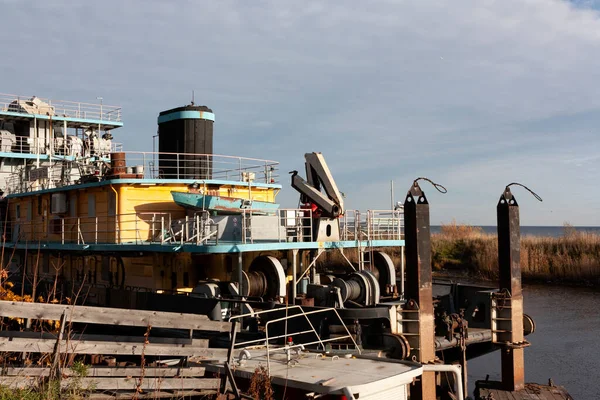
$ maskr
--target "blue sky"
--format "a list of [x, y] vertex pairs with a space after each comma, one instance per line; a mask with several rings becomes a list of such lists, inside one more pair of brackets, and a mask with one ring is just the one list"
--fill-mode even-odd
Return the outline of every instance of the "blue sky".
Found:
[[414, 177], [427, 176], [449, 188], [445, 196], [424, 185], [431, 204], [432, 224], [455, 220], [473, 224], [495, 224], [495, 206], [505, 184], [515, 181], [528, 185], [545, 199], [541, 204], [523, 190], [514, 189], [521, 206], [522, 225], [600, 225], [600, 93], [596, 86], [600, 76], [600, 14], [596, 11], [599, 1], [520, 0], [400, 1], [158, 1], [106, 1], [97, 2], [0, 0], [1, 25], [0, 92], [91, 102], [101, 95], [105, 103], [123, 106], [125, 126], [114, 134], [130, 150], [151, 150], [158, 111], [189, 103], [191, 90], [195, 90], [197, 103], [209, 105], [216, 113], [215, 153], [280, 160], [284, 189], [279, 199], [284, 206], [296, 206], [297, 194], [289, 186], [288, 170], [303, 169], [304, 152], [322, 151], [346, 199], [347, 208], [374, 209], [389, 207], [389, 181], [394, 179], [396, 199], [402, 200]]

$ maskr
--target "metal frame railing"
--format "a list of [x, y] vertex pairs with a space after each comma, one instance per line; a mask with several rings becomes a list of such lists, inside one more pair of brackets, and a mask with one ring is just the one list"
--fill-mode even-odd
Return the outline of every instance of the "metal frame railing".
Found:
[[[122, 122], [122, 108], [118, 106], [105, 105], [101, 101], [100, 104], [47, 99], [34, 96], [26, 96], [0, 93], [0, 111], [17, 112], [25, 114], [37, 114], [23, 111], [19, 104], [22, 102], [26, 102], [30, 103], [34, 98], [43, 101], [43, 111], [42, 115], [46, 115], [49, 108], [52, 112], [52, 115], [55, 116], [82, 119], [89, 119], [110, 122]], [[34, 107], [32, 104], [28, 107]]]
[[268, 242], [312, 242], [313, 221], [311, 209], [284, 209], [268, 210], [244, 209], [242, 212], [242, 244], [255, 243], [255, 231], [251, 220], [258, 215], [276, 215], [277, 227], [277, 238], [274, 238]]
[[64, 244], [72, 243], [81, 245], [92, 244], [175, 244], [215, 245], [219, 243], [219, 228], [210, 218], [207, 213], [198, 213], [192, 217], [174, 218], [172, 214], [167, 212], [156, 212], [154, 213], [131, 213], [115, 215], [101, 215], [93, 217], [70, 217], [47, 219], [42, 222], [38, 221], [15, 222], [13, 225], [18, 233], [18, 237], [13, 241], [37, 241], [54, 242]]
[[[199, 185], [205, 180], [224, 180], [238, 182], [248, 186], [249, 194], [252, 190], [252, 184], [261, 183], [274, 184], [278, 182], [279, 163], [275, 161], [242, 157], [211, 154], [192, 154], [148, 152], [125, 152], [125, 174], [137, 178], [161, 180], [169, 179], [180, 180], [197, 180]], [[42, 185], [45, 190], [61, 186], [61, 182], [44, 182], [37, 185], [28, 185], [23, 182], [27, 180], [21, 169], [10, 176], [7, 180], [7, 194], [28, 192], [36, 190]], [[74, 157], [68, 160], [78, 165], [95, 168], [99, 176], [104, 172], [108, 173], [107, 168], [111, 165], [107, 154], [82, 157]], [[60, 162], [64, 160], [57, 154], [50, 158], [51, 163], [58, 161], [57, 165], [43, 165], [50, 169], [56, 168], [62, 174], [62, 166]], [[111, 151], [119, 148], [120, 144], [114, 142]], [[71, 176], [71, 182], [75, 181], [80, 176]], [[113, 178], [123, 175], [109, 175]]]
[[[285, 312], [286, 316], [268, 321], [265, 325], [265, 330], [266, 338], [256, 339], [239, 343], [235, 343], [235, 338], [233, 338], [230, 350], [231, 353], [238, 346], [247, 346], [241, 350], [250, 349], [256, 350], [262, 348], [266, 348], [267, 367], [267, 371], [270, 376], [271, 357], [271, 353], [282, 350], [288, 354], [288, 362], [289, 360], [290, 351], [303, 349], [307, 346], [315, 345], [320, 345], [323, 351], [325, 351], [325, 343], [349, 339], [351, 340], [358, 354], [362, 354], [360, 348], [335, 308], [325, 308], [306, 312], [301, 306], [297, 305], [296, 305], [238, 315], [230, 318], [229, 322], [248, 317], [253, 317], [275, 312]], [[334, 338], [322, 339], [321, 338], [308, 316], [325, 312], [330, 313], [334, 313], [337, 318], [346, 331], [346, 335], [338, 336]], [[316, 340], [297, 344], [290, 346], [286, 344], [282, 347], [272, 348], [270, 344], [271, 340], [285, 339], [296, 336], [310, 334], [315, 334]], [[310, 328], [306, 330], [287, 332], [288, 320], [304, 317]], [[269, 336], [269, 328], [273, 323], [286, 322], [286, 331], [283, 335]], [[286, 315], [290, 310], [299, 310], [300, 312], [292, 315]]]
[[[31, 241], [40, 240], [48, 242], [86, 244], [127, 244], [214, 245], [219, 244], [219, 224], [215, 222], [208, 211], [200, 211], [184, 217], [182, 212], [150, 212], [124, 213], [115, 215], [103, 214], [86, 217], [68, 217], [55, 214], [50, 218], [43, 218], [39, 215], [34, 215], [31, 209], [21, 210], [21, 217], [12, 224], [23, 240]], [[313, 242], [313, 217], [311, 209], [284, 209], [268, 210], [244, 209], [240, 211], [241, 223], [241, 235], [234, 240], [227, 239], [228, 242], [248, 244], [258, 243]], [[342, 223], [342, 241], [354, 240], [360, 243], [376, 240], [399, 240], [403, 238], [403, 216], [400, 211], [368, 210], [364, 224], [359, 213], [355, 212], [356, 219], [349, 219], [346, 214]], [[252, 223], [258, 218], [264, 218], [258, 223]]]
[[403, 239], [404, 229], [404, 215], [402, 211], [396, 210], [367, 210], [367, 235], [370, 240], [399, 240]]
[[[79, 143], [74, 144], [70, 139], [74, 137], [72, 134], [65, 137], [55, 137], [51, 139], [40, 137], [19, 136], [12, 134], [2, 134], [0, 137], [0, 151], [4, 153], [25, 154], [33, 154], [57, 156], [66, 156], [76, 158], [88, 158], [92, 156], [105, 155], [103, 156], [108, 157], [110, 153], [123, 151], [123, 144], [110, 141], [106, 141], [96, 138], [83, 140], [78, 137]], [[55, 157], [53, 159], [61, 159]]]
[[184, 153], [148, 152], [125, 151], [127, 166], [144, 166], [145, 177], [156, 179], [213, 179], [228, 180], [249, 183], [256, 182], [265, 183], [277, 183], [279, 178], [279, 162], [271, 160], [214, 154]]
[[400, 240], [404, 239], [404, 214], [402, 210], [369, 210], [365, 213], [362, 213], [357, 210], [347, 210], [341, 219], [341, 240], [347, 241], [396, 240]]

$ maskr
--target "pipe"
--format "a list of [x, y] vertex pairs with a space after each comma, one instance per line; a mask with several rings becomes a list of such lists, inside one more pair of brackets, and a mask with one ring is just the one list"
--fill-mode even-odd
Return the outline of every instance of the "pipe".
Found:
[[296, 299], [297, 295], [297, 284], [298, 282], [296, 278], [297, 278], [297, 263], [298, 249], [294, 249], [293, 251], [292, 249], [292, 277], [293, 275], [292, 284], [292, 304], [295, 304]]
[[[117, 243], [121, 243], [120, 236], [120, 229], [118, 229], [119, 208], [119, 198], [118, 193], [114, 188], [112, 184], [110, 186], [111, 190], [115, 193], [115, 231], [119, 237], [115, 238], [117, 239]], [[162, 237], [162, 233], [161, 231], [161, 235]]]
[[424, 364], [422, 366], [424, 372], [452, 372], [455, 377], [455, 384], [457, 392], [458, 400], [464, 400], [464, 396], [462, 384], [462, 368], [458, 365], [436, 364]]
[[349, 387], [344, 387], [342, 390], [345, 396], [348, 400], [355, 400], [355, 398]]

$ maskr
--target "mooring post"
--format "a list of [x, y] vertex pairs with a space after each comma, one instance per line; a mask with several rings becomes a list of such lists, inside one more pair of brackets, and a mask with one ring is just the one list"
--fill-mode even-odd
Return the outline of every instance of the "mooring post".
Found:
[[499, 280], [500, 293], [505, 293], [509, 301], [504, 303], [511, 308], [506, 310], [510, 317], [510, 329], [502, 335], [501, 364], [502, 384], [505, 390], [516, 391], [524, 388], [524, 348], [527, 344], [524, 339], [523, 322], [523, 301], [521, 281], [520, 252], [520, 232], [519, 209], [518, 203], [512, 194], [509, 187], [506, 187], [500, 198], [497, 208]]
[[[418, 310], [418, 347], [415, 354], [417, 361], [424, 364], [432, 363], [436, 360], [435, 351], [433, 303], [432, 294], [432, 278], [431, 255], [430, 220], [429, 204], [425, 195], [416, 181], [415, 181], [408, 192], [404, 205], [405, 232], [406, 272], [405, 294], [407, 299], [415, 303]], [[423, 373], [421, 380], [411, 387], [411, 400], [427, 400], [436, 398], [436, 377], [435, 372], [429, 371]]]

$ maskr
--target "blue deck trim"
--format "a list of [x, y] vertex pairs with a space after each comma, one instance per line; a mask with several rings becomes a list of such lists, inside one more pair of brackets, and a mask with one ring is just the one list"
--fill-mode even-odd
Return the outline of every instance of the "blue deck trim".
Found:
[[157, 120], [159, 124], [175, 120], [182, 119], [202, 119], [206, 120], [215, 121], [215, 114], [210, 112], [189, 110], [191, 111], [178, 111], [163, 115], [159, 115]]
[[40, 154], [22, 153], [4, 152], [0, 152], [0, 157], [12, 158], [21, 159], [33, 159], [48, 160], [49, 156], [46, 154]]
[[[13, 158], [30, 159], [49, 160], [50, 156], [47, 154], [22, 153], [9, 152], [0, 152], [0, 157]], [[74, 161], [76, 157], [72, 156], [53, 155], [51, 160], [68, 161]], [[106, 162], [110, 162], [110, 158], [102, 158], [102, 160]], [[98, 159], [95, 157], [91, 157], [90, 160], [95, 161]]]
[[[221, 243], [217, 245], [202, 245], [186, 244], [182, 245], [176, 244], [114, 244], [63, 244], [56, 242], [41, 243], [41, 250], [71, 251], [76, 252], [145, 252], [176, 253], [181, 252], [203, 254], [224, 254], [269, 251], [284, 251], [297, 249], [301, 250], [332, 249], [352, 249], [358, 247], [356, 241], [339, 241], [337, 242], [269, 242], [248, 244], [234, 243]], [[404, 240], [376, 240], [370, 242], [364, 241], [360, 244], [363, 248], [369, 245], [375, 247], [402, 247], [406, 244]], [[27, 245], [23, 243], [5, 243], [8, 248], [26, 249]]]
[[[37, 195], [47, 193], [51, 193], [97, 187], [114, 184], [126, 184], [149, 185], [178, 184], [191, 184], [195, 183], [213, 185], [231, 185], [240, 186], [242, 183], [245, 188], [249, 185], [245, 182], [222, 180], [205, 180], [183, 179], [112, 179], [99, 182], [94, 182], [82, 184], [64, 186], [59, 188], [45, 189], [25, 193], [11, 194], [6, 196], [8, 199], [12, 198], [25, 197], [33, 195]], [[270, 184], [253, 182], [251, 187], [258, 188], [265, 188], [280, 189], [283, 187], [278, 184]]]
[[84, 123], [89, 124], [109, 126], [116, 127], [123, 127], [123, 122], [104, 120], [91, 119], [79, 118], [63, 117], [59, 116], [50, 116], [38, 114], [28, 114], [16, 112], [4, 111], [0, 111], [0, 116], [22, 117], [27, 118], [33, 119], [35, 118], [43, 120], [48, 120], [65, 122]]

